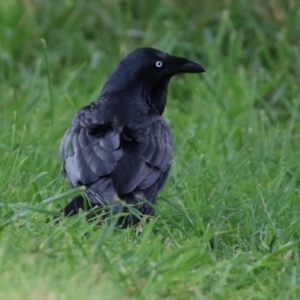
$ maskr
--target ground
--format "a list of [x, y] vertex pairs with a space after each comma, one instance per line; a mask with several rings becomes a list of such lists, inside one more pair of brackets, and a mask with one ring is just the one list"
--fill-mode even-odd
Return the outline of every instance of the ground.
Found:
[[[208, 0], [200, 1], [79, 1], [2, 0], [0, 4], [0, 76], [1, 80], [0, 127], [0, 208], [0, 299], [300, 299], [299, 223], [300, 207], [299, 193], [300, 121], [299, 115], [300, 95], [300, 11], [296, 1], [251, 1], [235, 0], [213, 3]], [[137, 233], [134, 228], [121, 230], [85, 222], [84, 213], [56, 224], [48, 220], [80, 190], [72, 191], [60, 173], [61, 167], [58, 152], [60, 142], [76, 111], [96, 98], [104, 82], [122, 57], [135, 47], [150, 46], [200, 62], [208, 71], [204, 74], [178, 76], [171, 81], [165, 117], [173, 130], [175, 141], [175, 157], [168, 183], [158, 198], [157, 215]]]

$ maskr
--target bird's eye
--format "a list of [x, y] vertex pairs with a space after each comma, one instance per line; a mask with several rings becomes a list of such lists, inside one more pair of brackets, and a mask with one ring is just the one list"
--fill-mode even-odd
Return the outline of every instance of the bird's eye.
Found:
[[156, 60], [155, 65], [157, 68], [161, 68], [163, 65], [162, 61], [157, 61]]

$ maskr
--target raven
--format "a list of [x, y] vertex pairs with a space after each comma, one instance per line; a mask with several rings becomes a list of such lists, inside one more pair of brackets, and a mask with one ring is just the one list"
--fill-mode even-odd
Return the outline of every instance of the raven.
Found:
[[[173, 56], [152, 48], [138, 48], [129, 54], [123, 59], [104, 85], [99, 98], [95, 101], [84, 107], [76, 114], [70, 127], [66, 132], [60, 147], [60, 156], [63, 162], [63, 173], [70, 182], [71, 187], [85, 186], [88, 204], [88, 208], [99, 207], [106, 208], [110, 207], [110, 212], [114, 215], [119, 214], [117, 225], [124, 227], [137, 224], [143, 215], [154, 215], [154, 206], [158, 193], [165, 184], [172, 163], [173, 153], [173, 139], [169, 126], [162, 117], [166, 105], [168, 84], [172, 76], [181, 73], [200, 73], [205, 71], [201, 65], [181, 57]], [[86, 208], [85, 197], [78, 195], [62, 210], [63, 216], [71, 216]], [[131, 205], [135, 208], [138, 214], [132, 214]]]

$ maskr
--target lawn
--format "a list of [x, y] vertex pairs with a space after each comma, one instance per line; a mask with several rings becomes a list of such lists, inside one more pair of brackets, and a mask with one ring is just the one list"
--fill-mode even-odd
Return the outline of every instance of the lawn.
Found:
[[[72, 1], [2, 0], [0, 4], [0, 150], [0, 299], [45, 299], [49, 300], [92, 299], [300, 299], [300, 78], [300, 9], [297, 1], [289, 0], [248, 1], [244, 0], [212, 1], [158, 1], [78, 0]], [[168, 183], [158, 197], [157, 214], [138, 235], [134, 227], [122, 230], [86, 222], [84, 213], [56, 224], [50, 220], [78, 191], [72, 191], [62, 176], [58, 151], [61, 140], [75, 113], [98, 96], [102, 86], [123, 56], [140, 46], [149, 46], [200, 62], [207, 70], [205, 74], [182, 75], [171, 80], [165, 117], [173, 131], [175, 143], [175, 157]]]

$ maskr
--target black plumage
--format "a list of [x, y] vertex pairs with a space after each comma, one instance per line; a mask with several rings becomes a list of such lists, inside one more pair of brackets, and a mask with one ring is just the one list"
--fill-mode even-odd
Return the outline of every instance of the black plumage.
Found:
[[[74, 118], [71, 126], [67, 131], [61, 143], [60, 154], [63, 164], [63, 172], [70, 182], [72, 187], [85, 185], [90, 207], [98, 206], [103, 207], [110, 207], [113, 214], [128, 212], [128, 205], [133, 205], [141, 215], [153, 215], [157, 195], [165, 183], [171, 166], [173, 155], [173, 143], [172, 136], [169, 126], [162, 117], [166, 105], [168, 84], [172, 76], [181, 73], [195, 73], [204, 72], [204, 68], [200, 65], [187, 59], [169, 55], [152, 48], [139, 48], [128, 55], [122, 60], [117, 68], [106, 82], [98, 99], [80, 110]], [[65, 216], [76, 214], [79, 210], [85, 208], [85, 202], [83, 196], [77, 196], [62, 210]], [[128, 214], [118, 219], [118, 224], [124, 227], [138, 222], [141, 216], [137, 215]]]

